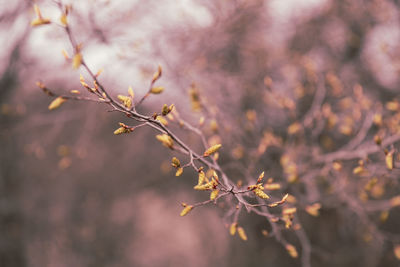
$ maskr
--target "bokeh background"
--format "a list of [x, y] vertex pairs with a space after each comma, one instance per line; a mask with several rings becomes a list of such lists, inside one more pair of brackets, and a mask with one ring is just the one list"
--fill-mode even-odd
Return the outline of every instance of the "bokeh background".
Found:
[[[212, 205], [197, 209], [183, 219], [179, 217], [181, 201], [192, 203], [209, 197], [191, 190], [196, 181], [195, 173], [189, 171], [177, 179], [169, 165], [171, 153], [156, 143], [154, 130], [141, 128], [130, 135], [116, 137], [112, 134], [123, 117], [98, 104], [70, 101], [52, 113], [46, 108], [51, 100], [34, 85], [39, 79], [58, 92], [80, 89], [79, 74], [88, 77], [84, 70], [74, 70], [61, 51], [72, 54], [72, 48], [62, 28], [54, 25], [31, 28], [30, 22], [34, 17], [33, 4], [38, 4], [44, 16], [58, 21], [60, 14], [54, 1], [0, 0], [0, 191], [0, 266], [224, 266], [300, 266], [300, 260], [288, 257], [285, 249], [272, 238], [266, 238], [259, 234], [267, 225], [263, 219], [251, 214], [241, 219], [250, 239], [246, 242], [229, 236], [223, 210]], [[241, 119], [248, 110], [257, 110], [260, 123], [279, 132], [285, 131], [292, 114], [278, 112], [263, 100], [262, 92], [272, 83], [276, 91], [288, 96], [304, 93], [299, 84], [308, 68], [323, 77], [327, 72], [339, 78], [344, 96], [351, 93], [354, 84], [361, 84], [373, 102], [386, 102], [399, 96], [400, 38], [399, 2], [395, 0], [268, 0], [201, 1], [197, 0], [87, 0], [63, 2], [72, 4], [70, 24], [76, 39], [82, 43], [85, 60], [93, 70], [103, 69], [100, 79], [114, 94], [125, 92], [131, 85], [138, 97], [145, 94], [150, 80], [159, 63], [163, 66], [163, 76], [159, 83], [167, 88], [161, 96], [148, 98], [141, 109], [148, 115], [159, 110], [163, 103], [174, 103], [183, 118], [196, 123], [200, 115], [191, 109], [188, 91], [193, 81], [208, 101], [211, 111], [205, 123], [217, 118], [221, 126], [220, 133], [227, 148], [221, 156], [223, 164], [229, 167], [229, 159], [242, 160], [246, 166], [252, 160], [241, 150], [263, 131], [248, 133], [251, 126]], [[319, 218], [305, 217], [305, 228], [313, 244], [312, 266], [398, 266], [390, 244], [373, 245], [360, 238], [357, 231], [358, 222], [348, 223], [352, 218], [333, 209], [325, 209]], [[385, 226], [390, 232], [398, 226], [398, 210], [394, 210]], [[198, 142], [193, 134], [182, 132], [183, 138], [196, 147]], [[298, 112], [304, 111], [312, 98], [312, 93], [301, 103]], [[270, 154], [263, 162], [278, 162]], [[273, 173], [274, 164], [262, 166]], [[229, 174], [240, 176], [240, 172], [230, 169]]]

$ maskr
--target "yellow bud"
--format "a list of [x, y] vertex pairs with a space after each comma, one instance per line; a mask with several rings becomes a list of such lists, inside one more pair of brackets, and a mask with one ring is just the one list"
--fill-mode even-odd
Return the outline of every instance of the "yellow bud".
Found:
[[353, 169], [353, 174], [360, 174], [364, 172], [365, 170], [363, 166], [359, 166]]
[[237, 228], [237, 223], [235, 222], [234, 224], [233, 222], [230, 226], [230, 235], [233, 235], [231, 236], [235, 235]]
[[257, 183], [261, 183], [262, 179], [264, 178], [265, 172], [263, 171], [259, 176], [257, 182]]
[[165, 126], [169, 125], [168, 124], [168, 121], [163, 117], [161, 116], [157, 116], [157, 118], [155, 118]]
[[305, 207], [306, 212], [310, 214], [311, 215], [316, 217], [319, 216], [319, 209], [321, 208], [321, 204], [317, 203], [312, 204], [314, 205], [309, 205]]
[[150, 93], [155, 94], [160, 94], [164, 91], [164, 87], [160, 86], [161, 87], [155, 87], [151, 88]]
[[282, 186], [278, 183], [272, 183], [268, 184], [265, 184], [264, 187], [266, 190], [279, 190], [281, 187]]
[[393, 158], [394, 151], [389, 151], [391, 152], [388, 152], [385, 158], [386, 165], [389, 170], [392, 170], [394, 167], [394, 156]]
[[294, 207], [290, 208], [287, 208], [283, 209], [282, 214], [285, 215], [291, 215], [293, 214], [298, 210]]
[[201, 185], [205, 182], [206, 178], [204, 171], [200, 171], [198, 177], [198, 185]]
[[172, 159], [171, 165], [176, 168], [178, 168], [182, 165], [181, 164], [178, 158], [174, 157]]
[[179, 176], [183, 173], [183, 168], [181, 167], [179, 167], [176, 172], [175, 175], [176, 176], [178, 177]]
[[122, 95], [118, 95], [117, 97], [126, 108], [130, 109], [132, 106], [132, 98], [127, 96]]
[[60, 17], [60, 21], [62, 25], [67, 26], [68, 23], [67, 16], [68, 15], [64, 14]]
[[76, 53], [73, 58], [72, 61], [72, 65], [74, 69], [78, 69], [82, 63], [82, 54], [80, 53]]
[[219, 193], [219, 189], [216, 189], [212, 191], [210, 195], [210, 200], [215, 200]]
[[289, 254], [292, 258], [296, 258], [298, 257], [298, 253], [296, 249], [293, 245], [289, 244], [288, 243], [285, 247]]
[[31, 26], [35, 27], [38, 26], [42, 25], [49, 24], [51, 23], [50, 19], [38, 18], [35, 19], [31, 21]]
[[247, 236], [243, 228], [242, 227], [238, 227], [237, 230], [239, 236], [242, 240], [247, 241]]
[[167, 104], [164, 104], [162, 110], [162, 115], [165, 116], [170, 112], [169, 108]]
[[259, 197], [263, 199], [268, 199], [270, 198], [265, 192], [258, 188], [257, 188], [253, 190], [253, 193]]
[[162, 73], [162, 68], [159, 64], [158, 69], [156, 73], [155, 72], [153, 76], [152, 83], [153, 83], [161, 77]]
[[214, 153], [218, 151], [221, 147], [223, 145], [219, 144], [215, 144], [217, 145], [214, 145], [209, 148], [204, 152], [203, 156], [205, 157], [209, 156]]
[[129, 86], [128, 91], [128, 93], [133, 100], [134, 98], [134, 92], [131, 86]]
[[114, 131], [114, 135], [121, 135], [119, 134], [129, 133], [133, 131], [131, 128], [129, 128], [123, 124], [120, 123], [121, 127], [117, 129]]
[[187, 215], [193, 208], [193, 206], [192, 205], [188, 205], [181, 211], [180, 215], [181, 217]]
[[292, 124], [288, 127], [288, 134], [291, 135], [298, 133], [301, 129], [301, 124], [298, 122], [296, 122]]
[[161, 134], [163, 135], [157, 135], [156, 138], [158, 140], [165, 146], [172, 149], [173, 147], [173, 140], [170, 136], [166, 134]]
[[62, 97], [58, 97], [52, 101], [48, 107], [49, 110], [53, 110], [58, 108], [66, 101], [68, 100]]

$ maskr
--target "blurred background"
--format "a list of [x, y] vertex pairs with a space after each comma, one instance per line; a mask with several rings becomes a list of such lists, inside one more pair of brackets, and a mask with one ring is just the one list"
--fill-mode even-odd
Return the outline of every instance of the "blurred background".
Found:
[[[0, 266], [270, 266], [300, 266], [300, 260], [290, 258], [284, 248], [273, 239], [258, 234], [269, 225], [266, 221], [252, 214], [243, 214], [241, 222], [249, 236], [247, 243], [229, 235], [223, 207], [209, 206], [197, 209], [184, 218], [179, 217], [181, 201], [191, 203], [208, 199], [208, 194], [193, 192], [197, 174], [189, 171], [176, 179], [170, 165], [171, 153], [156, 142], [153, 129], [139, 128], [132, 135], [116, 136], [112, 133], [125, 118], [96, 103], [69, 101], [56, 111], [49, 111], [47, 107], [51, 100], [34, 85], [39, 79], [58, 93], [80, 88], [79, 73], [89, 78], [83, 69], [75, 70], [62, 53], [64, 49], [71, 57], [73, 50], [62, 27], [53, 24], [32, 28], [29, 23], [35, 16], [33, 4], [39, 5], [43, 16], [58, 22], [61, 13], [54, 1], [0, 0], [0, 111]], [[192, 110], [188, 88], [196, 88], [207, 101], [205, 134], [210, 137], [223, 139], [224, 149], [220, 159], [230, 175], [240, 180], [241, 172], [230, 167], [229, 162], [242, 161], [244, 166], [252, 165], [252, 157], [245, 148], [259, 145], [252, 142], [261, 138], [265, 129], [272, 129], [279, 134], [285, 132], [288, 124], [305, 113], [313, 99], [314, 91], [307, 87], [310, 76], [326, 79], [342, 98], [353, 94], [353, 85], [360, 84], [373, 103], [382, 103], [399, 97], [400, 39], [399, 1], [395, 0], [263, 0], [146, 0], [88, 0], [62, 2], [72, 5], [69, 23], [77, 41], [83, 44], [82, 53], [92, 71], [103, 69], [100, 79], [113, 94], [126, 93], [128, 86], [132, 86], [138, 99], [146, 93], [150, 79], [159, 64], [163, 67], [163, 76], [158, 83], [167, 89], [161, 96], [150, 97], [141, 108], [146, 115], [159, 111], [164, 103], [175, 104], [182, 117], [195, 124], [203, 114]], [[391, 243], [377, 243], [360, 237], [358, 220], [341, 211], [341, 206], [323, 209], [319, 218], [304, 216], [303, 225], [313, 244], [311, 266], [398, 266]], [[264, 169], [273, 175], [280, 175], [279, 152], [273, 151], [258, 158], [256, 171]], [[268, 97], [266, 88], [294, 100], [280, 103], [289, 110], [281, 113]], [[383, 228], [394, 232], [399, 221], [399, 210], [394, 209]], [[178, 133], [189, 143], [198, 148], [199, 142], [194, 135], [178, 129]], [[343, 136], [339, 136], [324, 148], [328, 152], [345, 143]], [[215, 130], [214, 120], [218, 121], [220, 129]], [[251, 123], [257, 116], [257, 126]], [[395, 232], [393, 239], [400, 240]]]

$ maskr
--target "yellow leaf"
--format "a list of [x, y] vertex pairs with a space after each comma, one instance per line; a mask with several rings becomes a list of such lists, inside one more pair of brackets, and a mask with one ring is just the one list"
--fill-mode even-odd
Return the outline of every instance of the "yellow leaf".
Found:
[[360, 174], [364, 172], [365, 170], [363, 166], [359, 166], [353, 169], [353, 174]]
[[311, 215], [316, 217], [319, 216], [319, 209], [321, 208], [321, 204], [317, 203], [312, 204], [314, 205], [309, 205], [305, 207], [306, 212], [310, 214]]
[[219, 189], [216, 189], [212, 191], [210, 195], [210, 200], [213, 200], [217, 198], [215, 197], [217, 197], [219, 193]]
[[161, 134], [163, 135], [157, 135], [156, 138], [158, 140], [165, 146], [172, 149], [173, 147], [173, 140], [170, 136], [166, 134]]
[[38, 7], [35, 3], [34, 8], [37, 18], [31, 21], [31, 26], [38, 26], [51, 23], [50, 19], [46, 18], [43, 18], [40, 11], [39, 7]]
[[127, 129], [123, 127], [121, 127], [119, 128], [114, 131], [114, 135], [119, 135], [124, 133], [128, 133], [130, 131], [127, 131]]
[[257, 183], [261, 183], [262, 179], [264, 178], [265, 172], [263, 171], [259, 176], [257, 182]]
[[243, 228], [242, 227], [238, 227], [237, 230], [239, 236], [242, 240], [247, 241], [247, 236]]
[[205, 182], [206, 178], [204, 171], [200, 171], [198, 177], [198, 185], [201, 185]]
[[289, 244], [288, 243], [285, 247], [291, 257], [296, 258], [298, 257], [298, 253], [296, 249], [293, 245]]
[[62, 25], [67, 26], [68, 23], [67, 16], [68, 15], [64, 14], [60, 17], [60, 21]]
[[259, 197], [263, 199], [268, 199], [270, 198], [265, 192], [258, 188], [257, 188], [253, 190], [253, 193]]
[[49, 110], [53, 110], [58, 108], [66, 101], [68, 100], [62, 97], [58, 97], [52, 101], [48, 107]]
[[157, 118], [156, 119], [161, 122], [164, 126], [167, 126], [168, 124], [168, 122], [165, 118], [161, 116], [157, 116]]
[[178, 158], [174, 157], [173, 156], [171, 164], [174, 168], [178, 168], [182, 165], [181, 164]]
[[164, 87], [160, 86], [161, 87], [155, 87], [151, 88], [150, 93], [155, 94], [160, 94], [164, 91]]
[[175, 175], [176, 176], [178, 177], [179, 176], [183, 173], [183, 168], [181, 167], [179, 167], [176, 172]]
[[388, 152], [385, 158], [386, 165], [389, 170], [392, 170], [394, 167], [394, 156], [393, 158], [394, 151], [389, 151], [391, 152]]
[[285, 215], [291, 215], [293, 214], [298, 210], [294, 207], [290, 208], [287, 208], [283, 209], [282, 214]]
[[49, 24], [51, 23], [50, 19], [38, 18], [35, 19], [31, 21], [31, 26], [35, 27], [38, 26], [42, 25]]
[[118, 95], [117, 97], [126, 108], [130, 109], [132, 106], [132, 98], [127, 96], [122, 95]]
[[184, 216], [188, 214], [193, 208], [193, 206], [189, 205], [185, 206], [187, 207], [183, 207], [185, 208], [181, 211], [180, 216]]
[[301, 124], [298, 122], [296, 122], [292, 124], [288, 127], [288, 134], [291, 135], [298, 133], [301, 129]]
[[214, 145], [209, 148], [204, 152], [203, 156], [207, 157], [216, 152], [220, 149], [222, 145], [221, 144], [218, 144]]
[[342, 164], [338, 162], [334, 162], [332, 165], [332, 168], [337, 171], [340, 171], [342, 168]]
[[162, 73], [162, 68], [159, 64], [158, 69], [156, 73], [155, 72], [153, 76], [152, 83], [153, 83], [161, 77]]
[[390, 110], [391, 111], [395, 111], [399, 109], [399, 103], [395, 101], [390, 101], [392, 102], [387, 102], [386, 105], [386, 109]]
[[281, 187], [282, 186], [278, 183], [269, 183], [271, 184], [266, 184], [264, 185], [264, 189], [269, 190], [279, 190]]
[[72, 61], [72, 65], [74, 69], [78, 69], [81, 66], [82, 62], [82, 54], [80, 53], [76, 53], [73, 58]]
[[71, 90], [70, 92], [73, 94], [80, 94], [80, 91], [76, 90]]
[[235, 235], [237, 228], [237, 223], [235, 222], [234, 224], [233, 222], [230, 226], [230, 235], [233, 235], [231, 236]]
[[385, 210], [386, 211], [382, 211], [380, 214], [379, 218], [380, 222], [384, 223], [385, 222], [386, 222], [389, 216], [389, 211]]
[[129, 86], [128, 91], [128, 93], [133, 100], [134, 98], [134, 92], [131, 86]]

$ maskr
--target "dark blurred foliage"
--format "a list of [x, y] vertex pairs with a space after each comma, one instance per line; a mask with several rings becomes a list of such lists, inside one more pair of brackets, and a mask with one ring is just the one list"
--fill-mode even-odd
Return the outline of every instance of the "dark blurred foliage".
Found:
[[[149, 114], [159, 110], [163, 103], [174, 103], [185, 119], [197, 122], [200, 115], [191, 110], [187, 90], [193, 83], [206, 101], [207, 124], [214, 118], [219, 124], [218, 135], [206, 129], [206, 134], [222, 139], [224, 150], [220, 158], [222, 166], [235, 182], [248, 176], [256, 177], [261, 169], [286, 185], [285, 190], [299, 198], [299, 206], [321, 201], [322, 208], [317, 218], [299, 210], [299, 219], [311, 243], [311, 266], [399, 266], [392, 247], [400, 241], [398, 230], [399, 208], [392, 208], [386, 221], [379, 222], [380, 210], [366, 215], [359, 212], [365, 204], [357, 198], [365, 181], [351, 175], [357, 159], [344, 164], [345, 173], [330, 176], [322, 173], [323, 164], [307, 165], [313, 156], [336, 151], [348, 145], [369, 115], [368, 110], [360, 109], [358, 120], [352, 117], [352, 134], [344, 134], [348, 128], [328, 129], [318, 123], [322, 116], [306, 120], [321, 87], [327, 88], [324, 100], [338, 116], [339, 126], [358, 108], [354, 87], [359, 85], [374, 105], [371, 110], [382, 108], [387, 101], [399, 100], [399, 3], [393, 0], [310, 1], [305, 3], [294, 1], [233, 0], [229, 1], [194, 1], [184, 5], [169, 1], [82, 1], [73, 8], [71, 23], [79, 42], [83, 42], [89, 64], [103, 69], [102, 80], [117, 93], [132, 83], [136, 94], [143, 94], [156, 64], [161, 61], [165, 74], [161, 81], [167, 86], [165, 97], [149, 99], [142, 109]], [[222, 210], [213, 206], [201, 207], [183, 219], [179, 217], [179, 201], [193, 202], [203, 200], [205, 195], [192, 190], [196, 174], [189, 171], [179, 178], [174, 177], [170, 165], [171, 154], [154, 140], [154, 130], [141, 128], [126, 137], [115, 136], [111, 133], [124, 118], [102, 106], [81, 102], [69, 103], [53, 113], [47, 110], [50, 99], [33, 86], [36, 80], [44, 80], [59, 91], [68, 91], [79, 86], [79, 75], [63, 59], [60, 51], [71, 49], [68, 40], [59, 29], [31, 29], [29, 23], [33, 16], [32, 1], [15, 1], [11, 4], [1, 4], [0, 26], [4, 47], [1, 52], [0, 107], [0, 266], [300, 266], [300, 260], [290, 258], [284, 248], [273, 239], [259, 234], [263, 230], [272, 230], [264, 217], [242, 213], [240, 222], [250, 237], [247, 243], [229, 236]], [[289, 154], [316, 175], [300, 184], [286, 183], [280, 161], [284, 154]], [[398, 169], [384, 178], [384, 192], [373, 197], [379, 201], [399, 194]], [[266, 131], [283, 138], [284, 147], [269, 147], [266, 153], [256, 153]], [[349, 180], [342, 191], [350, 193], [350, 200], [328, 192], [342, 177]], [[287, 134], [288, 126], [297, 121], [311, 125], [300, 137]], [[181, 131], [182, 138], [197, 148], [196, 136]], [[50, 1], [37, 2], [50, 14], [55, 5]], [[287, 230], [283, 235], [299, 248], [299, 241]], [[187, 13], [175, 10], [175, 5], [184, 7]], [[382, 154], [374, 159], [382, 165]], [[347, 106], [340, 101], [348, 97]], [[368, 132], [367, 137], [372, 140], [373, 133]], [[374, 229], [368, 229], [372, 220]], [[377, 173], [385, 172], [377, 167]]]

